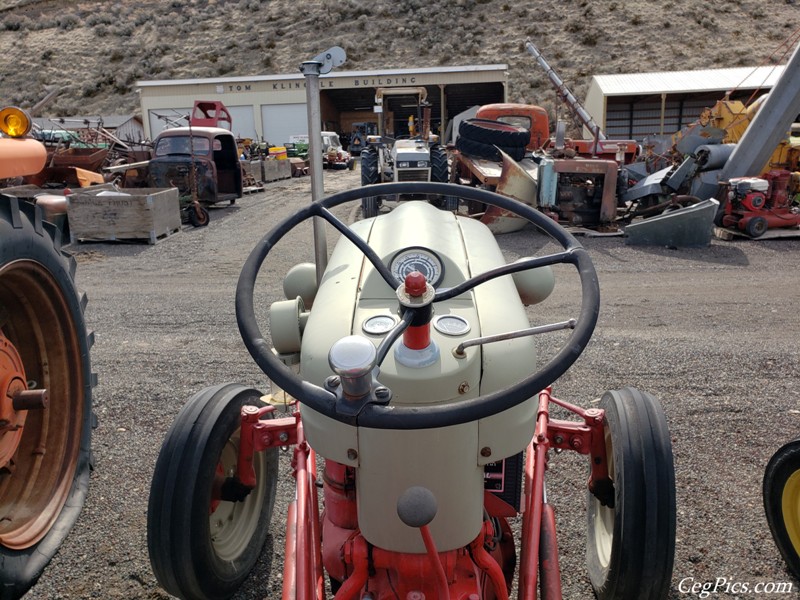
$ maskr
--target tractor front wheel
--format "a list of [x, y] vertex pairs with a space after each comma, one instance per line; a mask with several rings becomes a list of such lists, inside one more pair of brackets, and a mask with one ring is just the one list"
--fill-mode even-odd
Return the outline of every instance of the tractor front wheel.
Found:
[[800, 578], [800, 439], [796, 439], [780, 448], [770, 460], [765, 471], [763, 482], [763, 502], [768, 523], [777, 546], [786, 563], [789, 570], [795, 578]]
[[148, 550], [154, 573], [164, 589], [175, 596], [200, 600], [230, 597], [240, 586], [256, 563], [268, 534], [276, 493], [277, 449], [254, 453], [253, 464], [256, 476], [256, 487], [235, 501], [222, 498], [224, 489], [242, 491], [236, 475], [240, 438], [241, 408], [245, 405], [262, 406], [259, 391], [236, 384], [226, 384], [201, 390], [183, 407], [167, 434], [156, 463], [149, 500], [147, 519]]
[[605, 412], [605, 440], [608, 472], [614, 487], [613, 506], [604, 506], [592, 493], [588, 494], [588, 529], [587, 564], [590, 579], [599, 600], [660, 600], [668, 597], [674, 560], [676, 516], [674, 469], [670, 437], [663, 410], [655, 398], [633, 387], [605, 393], [600, 403]]

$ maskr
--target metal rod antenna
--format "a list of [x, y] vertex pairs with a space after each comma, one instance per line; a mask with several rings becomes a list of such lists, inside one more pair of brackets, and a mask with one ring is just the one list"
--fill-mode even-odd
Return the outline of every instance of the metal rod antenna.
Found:
[[[301, 64], [301, 69], [306, 81], [310, 166], [312, 203], [324, 197], [321, 139], [321, 115], [319, 93], [319, 78], [321, 63], [314, 61], [307, 61]], [[323, 219], [319, 217], [314, 217], [313, 224], [314, 247], [317, 283], [320, 283], [327, 264], [327, 242]]]
[[[312, 202], [316, 202], [324, 197], [324, 185], [323, 180], [321, 136], [321, 117], [319, 75], [328, 73], [335, 67], [344, 63], [346, 59], [345, 51], [337, 45], [309, 60], [302, 63], [300, 69], [305, 78], [306, 88], [308, 123]], [[326, 223], [321, 217], [314, 217], [313, 222], [314, 247], [317, 283], [320, 283], [327, 264], [328, 257], [326, 236], [324, 227]]]

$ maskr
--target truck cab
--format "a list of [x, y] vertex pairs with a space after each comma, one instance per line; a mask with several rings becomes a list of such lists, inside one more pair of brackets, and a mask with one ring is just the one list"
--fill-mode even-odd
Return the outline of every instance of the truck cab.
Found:
[[[243, 189], [242, 171], [235, 137], [229, 130], [215, 127], [179, 127], [162, 131], [156, 138], [154, 145], [154, 155], [149, 164], [149, 186], [154, 187], [177, 187], [181, 197], [192, 197], [195, 190], [198, 200], [203, 204], [215, 204], [221, 202], [234, 203], [236, 199], [241, 198]], [[196, 178], [193, 182], [192, 169]]]

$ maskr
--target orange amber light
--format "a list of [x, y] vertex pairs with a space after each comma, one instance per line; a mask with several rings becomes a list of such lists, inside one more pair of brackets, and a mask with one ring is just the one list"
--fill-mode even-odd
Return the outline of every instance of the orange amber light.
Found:
[[6, 107], [0, 111], [0, 131], [5, 134], [11, 137], [21, 137], [27, 135], [31, 128], [31, 119], [25, 111], [16, 107]]

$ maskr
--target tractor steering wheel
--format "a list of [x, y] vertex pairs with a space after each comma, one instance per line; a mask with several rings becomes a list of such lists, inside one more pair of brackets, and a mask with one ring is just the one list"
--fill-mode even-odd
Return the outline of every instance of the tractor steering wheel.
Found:
[[353, 424], [353, 417], [336, 412], [336, 394], [300, 378], [276, 357], [260, 330], [256, 320], [254, 306], [254, 290], [256, 278], [268, 254], [278, 241], [300, 223], [312, 217], [323, 218], [356, 245], [388, 284], [395, 289], [401, 284], [366, 242], [330, 212], [330, 208], [368, 196], [412, 194], [433, 194], [443, 196], [455, 196], [508, 210], [532, 223], [562, 246], [564, 251], [497, 267], [473, 277], [453, 288], [436, 292], [433, 303], [454, 297], [494, 278], [541, 266], [563, 263], [575, 265], [581, 281], [581, 308], [572, 333], [556, 355], [542, 367], [527, 378], [496, 392], [443, 405], [422, 405], [406, 406], [366, 404], [356, 418], [357, 426], [381, 429], [423, 429], [455, 425], [489, 417], [522, 403], [551, 384], [573, 364], [589, 342], [597, 320], [599, 309], [599, 288], [597, 276], [588, 253], [577, 240], [554, 221], [537, 210], [510, 198], [486, 190], [452, 184], [415, 182], [372, 185], [338, 193], [308, 205], [281, 222], [258, 243], [248, 258], [241, 272], [236, 291], [237, 322], [245, 345], [257, 364], [272, 381], [303, 404], [337, 421]]

